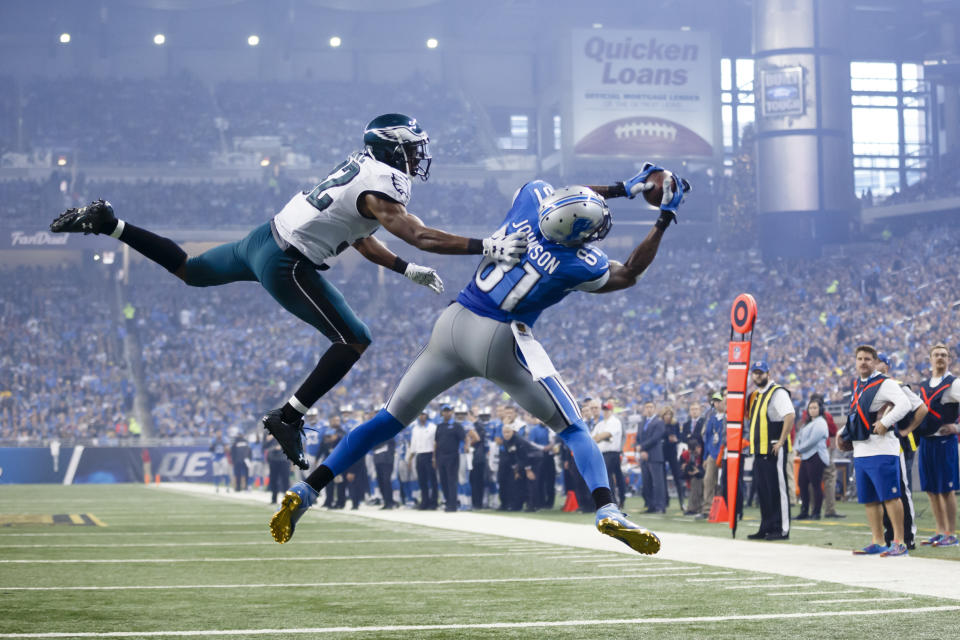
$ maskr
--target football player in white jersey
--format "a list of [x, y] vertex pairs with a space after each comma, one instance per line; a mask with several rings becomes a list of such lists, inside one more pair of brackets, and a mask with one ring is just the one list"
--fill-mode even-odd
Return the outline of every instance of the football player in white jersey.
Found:
[[519, 233], [509, 237], [470, 239], [425, 226], [421, 220], [407, 211], [413, 177], [428, 178], [431, 158], [428, 152], [428, 136], [415, 119], [401, 114], [384, 114], [369, 122], [364, 133], [364, 149], [351, 155], [311, 191], [296, 194], [272, 220], [254, 229], [242, 240], [218, 246], [198, 256], [190, 257], [174, 242], [117, 218], [110, 203], [100, 199], [84, 207], [70, 209], [51, 222], [50, 231], [105, 234], [120, 240], [192, 286], [213, 286], [239, 281], [258, 281], [289, 312], [320, 330], [332, 343], [309, 375], [282, 408], [270, 411], [263, 418], [264, 427], [277, 439], [287, 456], [301, 468], [308, 468], [302, 450], [303, 414], [321, 397], [343, 378], [371, 342], [370, 332], [333, 285], [318, 272], [327, 268], [325, 261], [352, 246], [371, 262], [391, 269], [440, 294], [444, 286], [434, 269], [406, 262], [372, 236], [381, 227], [422, 251], [446, 254], [481, 254], [514, 265], [525, 252], [526, 239]]

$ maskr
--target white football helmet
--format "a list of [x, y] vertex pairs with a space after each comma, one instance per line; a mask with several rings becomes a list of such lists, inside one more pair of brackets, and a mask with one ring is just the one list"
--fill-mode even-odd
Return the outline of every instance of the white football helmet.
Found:
[[542, 201], [539, 210], [539, 228], [544, 237], [556, 243], [568, 246], [579, 246], [592, 241], [602, 240], [608, 233], [612, 224], [612, 218], [604, 199], [591, 189], [585, 186], [574, 185], [558, 189]]

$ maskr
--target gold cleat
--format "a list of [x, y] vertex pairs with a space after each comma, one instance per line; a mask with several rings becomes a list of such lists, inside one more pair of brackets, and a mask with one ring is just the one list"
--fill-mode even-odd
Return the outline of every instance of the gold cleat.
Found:
[[626, 520], [621, 521], [611, 517], [604, 517], [597, 522], [597, 529], [602, 533], [619, 540], [641, 554], [650, 555], [656, 554], [659, 550], [661, 545], [660, 540], [653, 532], [639, 526], [629, 527], [623, 523], [633, 524]]
[[291, 539], [294, 532], [296, 522], [305, 510], [300, 508], [302, 503], [301, 497], [296, 493], [292, 491], [287, 491], [282, 499], [280, 508], [271, 518], [269, 525], [273, 539], [278, 543], [282, 544], [287, 542]]

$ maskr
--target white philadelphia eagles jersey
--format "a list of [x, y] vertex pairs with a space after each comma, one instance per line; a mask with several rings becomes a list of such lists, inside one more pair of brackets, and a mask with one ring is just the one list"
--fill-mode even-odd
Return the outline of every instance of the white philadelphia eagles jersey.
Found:
[[274, 223], [281, 238], [297, 249], [318, 266], [327, 259], [340, 253], [357, 241], [373, 234], [380, 226], [379, 221], [362, 216], [358, 209], [358, 199], [366, 192], [375, 192], [406, 206], [410, 197], [411, 182], [408, 176], [362, 152], [356, 152], [335, 168], [328, 177], [310, 192], [296, 194], [274, 218]]

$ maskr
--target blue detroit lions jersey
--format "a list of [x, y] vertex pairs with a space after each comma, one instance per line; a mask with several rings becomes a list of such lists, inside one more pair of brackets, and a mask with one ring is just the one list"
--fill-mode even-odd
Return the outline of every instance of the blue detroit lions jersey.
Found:
[[495, 235], [508, 235], [519, 231], [527, 234], [528, 244], [526, 255], [519, 263], [511, 268], [502, 265], [487, 257], [480, 263], [473, 279], [458, 295], [457, 302], [479, 315], [505, 322], [516, 320], [532, 326], [543, 310], [557, 303], [575, 289], [593, 290], [602, 286], [609, 277], [609, 262], [607, 256], [599, 249], [590, 245], [579, 247], [568, 247], [546, 240], [538, 227], [540, 202], [554, 191], [550, 184], [538, 180], [526, 184], [519, 192], [503, 224]]

